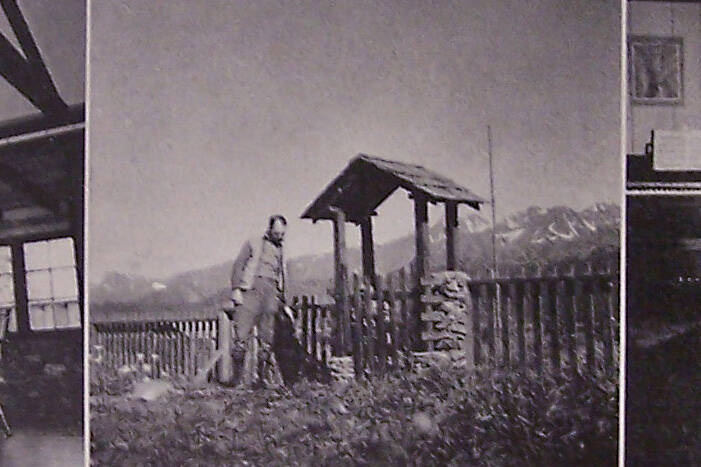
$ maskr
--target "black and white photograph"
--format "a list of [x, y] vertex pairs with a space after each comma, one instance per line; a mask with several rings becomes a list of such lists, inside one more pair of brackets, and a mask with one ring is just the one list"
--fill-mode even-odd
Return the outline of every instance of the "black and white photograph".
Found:
[[109, 465], [615, 465], [619, 459], [619, 269], [622, 184], [621, 132], [621, 5], [611, 1], [295, 1], [118, 1], [89, 3], [88, 268], [91, 464]]
[[701, 338], [701, 315], [699, 305], [701, 286], [701, 194], [690, 195], [669, 194], [665, 195], [631, 195], [627, 197], [626, 205], [626, 324], [626, 465], [695, 465], [700, 457], [698, 388], [701, 381], [699, 369], [699, 342]]
[[637, 89], [629, 89], [626, 120], [625, 243], [626, 282], [625, 293], [625, 438], [624, 449], [625, 465], [697, 465], [701, 456], [698, 385], [701, 381], [699, 345], [701, 316], [701, 116], [701, 2], [652, 2], [630, 1], [627, 6], [627, 30], [629, 47], [634, 47], [641, 37], [674, 37], [673, 41], [644, 41], [652, 54], [660, 54], [658, 65], [671, 71], [667, 76], [683, 84], [683, 99], [672, 106], [638, 105]]
[[0, 4], [0, 138], [0, 464], [4, 467], [35, 466], [78, 466], [84, 464], [84, 422], [83, 255], [86, 20], [85, 1], [69, 0], [60, 2], [3, 0]]
[[699, 465], [699, 320], [701, 284], [701, 2], [693, 0], [499, 0], [256, 0], [0, 0], [0, 466], [347, 465], [643, 465]]

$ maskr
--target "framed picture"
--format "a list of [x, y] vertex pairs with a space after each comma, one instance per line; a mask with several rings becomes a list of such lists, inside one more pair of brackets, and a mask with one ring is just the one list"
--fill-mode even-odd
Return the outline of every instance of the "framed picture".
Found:
[[628, 42], [630, 79], [630, 91], [633, 104], [660, 104], [682, 105], [683, 91], [682, 73], [683, 57], [682, 39], [678, 37], [631, 36]]

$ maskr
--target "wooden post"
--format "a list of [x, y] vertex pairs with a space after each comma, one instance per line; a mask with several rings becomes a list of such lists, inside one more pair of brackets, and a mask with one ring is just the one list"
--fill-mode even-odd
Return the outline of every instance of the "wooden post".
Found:
[[13, 279], [17, 324], [18, 332], [23, 333], [30, 331], [30, 325], [26, 279], [24, 249], [21, 242], [11, 244], [12, 267]]
[[73, 201], [68, 210], [71, 220], [72, 235], [76, 273], [76, 278], [80, 316], [81, 328], [84, 324], [85, 314], [84, 291], [84, 253], [85, 249], [84, 232], [84, 223], [85, 197], [84, 193], [85, 185], [85, 165], [84, 142], [84, 130], [83, 137], [70, 144], [65, 149], [65, 153], [70, 155], [68, 163], [68, 167], [72, 182], [72, 191]]
[[447, 270], [456, 270], [457, 266], [458, 213], [458, 204], [453, 201], [448, 201], [445, 203], [446, 221], [446, 262]]
[[345, 214], [341, 209], [333, 208], [334, 217], [333, 221], [334, 229], [335, 290], [336, 308], [337, 317], [340, 324], [337, 341], [339, 346], [338, 354], [343, 356], [351, 344], [350, 340], [350, 325], [347, 295], [347, 288], [346, 284], [347, 278], [345, 226], [346, 218]]
[[231, 321], [225, 311], [220, 310], [218, 314], [218, 349], [223, 351], [222, 355], [218, 363], [218, 369], [219, 381], [224, 384], [227, 384], [231, 382], [233, 377], [233, 362], [231, 352]]
[[373, 285], [377, 285], [377, 277], [375, 271], [374, 244], [372, 225], [372, 216], [368, 215], [360, 222], [361, 233], [362, 255], [363, 275], [368, 278]]
[[81, 328], [83, 327], [85, 314], [84, 309], [85, 309], [84, 298], [84, 244], [82, 230], [82, 224], [73, 239], [74, 255], [76, 271], [76, 281], [78, 296], [78, 303], [79, 307]]
[[422, 305], [419, 299], [422, 289], [421, 280], [426, 277], [429, 267], [430, 254], [427, 200], [425, 195], [417, 191], [413, 193], [414, 204], [415, 224], [416, 258], [415, 265], [415, 297], [416, 297], [413, 321], [414, 321], [414, 340], [416, 349], [422, 347], [422, 343], [421, 334], [423, 330], [421, 320]]
[[416, 192], [414, 196], [415, 230], [416, 244], [416, 264], [415, 275], [417, 290], [421, 290], [421, 279], [424, 278], [429, 269], [430, 252], [429, 249], [429, 235], [428, 216], [427, 199], [423, 194]]

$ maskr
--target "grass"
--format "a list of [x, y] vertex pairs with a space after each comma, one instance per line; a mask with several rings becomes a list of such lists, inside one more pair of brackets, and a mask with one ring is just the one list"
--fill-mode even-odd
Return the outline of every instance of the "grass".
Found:
[[177, 390], [152, 402], [127, 398], [130, 382], [95, 365], [94, 386], [108, 388], [94, 393], [91, 401], [92, 457], [94, 465], [551, 465], [615, 465], [617, 453], [617, 375], [601, 374], [562, 381], [550, 376], [540, 377], [530, 372], [492, 372], [479, 375], [453, 370], [432, 369], [423, 374], [403, 373], [367, 382], [330, 385], [300, 381], [288, 389], [251, 391], [210, 385], [202, 390], [175, 383]]

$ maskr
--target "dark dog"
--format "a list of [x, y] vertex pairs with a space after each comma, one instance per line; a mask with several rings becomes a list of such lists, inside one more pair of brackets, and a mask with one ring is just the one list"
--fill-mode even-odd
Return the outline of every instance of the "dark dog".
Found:
[[276, 316], [274, 340], [273, 347], [279, 367], [286, 386], [290, 386], [301, 379], [305, 378], [327, 384], [332, 381], [331, 372], [329, 368], [309, 354], [306, 350], [295, 337], [293, 323], [289, 317], [284, 313], [278, 313]]

